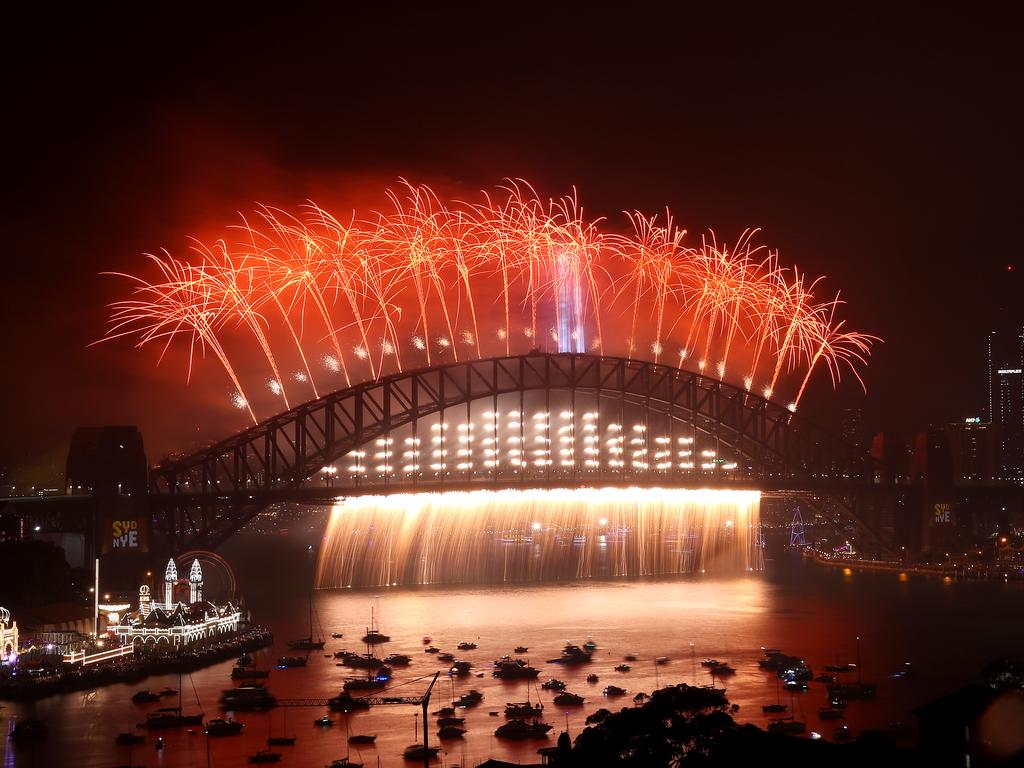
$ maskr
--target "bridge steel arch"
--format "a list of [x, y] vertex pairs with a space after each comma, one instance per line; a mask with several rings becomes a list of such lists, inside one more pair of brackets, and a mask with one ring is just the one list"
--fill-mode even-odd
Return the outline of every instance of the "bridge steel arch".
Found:
[[583, 470], [574, 465], [571, 472], [549, 469], [510, 477], [510, 470], [450, 472], [439, 478], [422, 472], [404, 483], [383, 481], [333, 486], [311, 494], [306, 482], [337, 459], [393, 431], [454, 408], [510, 394], [561, 390], [620, 400], [649, 413], [658, 413], [712, 436], [755, 464], [754, 474], [729, 478], [729, 486], [814, 490], [837, 497], [870, 538], [883, 547], [872, 524], [859, 512], [856, 497], [887, 481], [883, 467], [864, 452], [776, 403], [708, 376], [649, 361], [585, 354], [531, 354], [458, 362], [396, 374], [342, 389], [286, 411], [195, 454], [156, 466], [150, 472], [150, 500], [156, 514], [156, 524], [169, 538], [172, 551], [217, 547], [269, 504], [290, 499], [345, 496], [354, 493], [504, 487], [643, 484], [665, 486], [708, 487], [716, 483], [701, 473]]

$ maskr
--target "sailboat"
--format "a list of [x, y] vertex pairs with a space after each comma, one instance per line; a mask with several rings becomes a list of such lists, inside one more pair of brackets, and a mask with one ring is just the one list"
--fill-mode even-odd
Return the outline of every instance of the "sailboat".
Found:
[[366, 633], [362, 638], [362, 642], [369, 645], [389, 642], [391, 638], [378, 630], [376, 626], [373, 607], [371, 607], [371, 626], [367, 629]]
[[181, 674], [179, 671], [179, 683], [178, 687], [179, 697], [178, 707], [162, 708], [149, 714], [143, 726], [149, 729], [158, 729], [175, 728], [190, 725], [203, 725], [204, 713], [200, 712], [196, 714], [183, 715], [182, 698]]
[[762, 708], [763, 713], [780, 713], [786, 711], [786, 705], [782, 705], [780, 697], [781, 693], [780, 688], [780, 679], [776, 676], [777, 703], [773, 704], [763, 705]]
[[289, 649], [310, 651], [315, 650], [322, 650], [325, 645], [325, 640], [318, 632], [318, 638], [314, 641], [313, 632], [313, 621], [314, 617], [312, 589], [309, 594], [309, 633], [306, 637], [287, 642]]
[[[296, 740], [296, 736], [277, 736], [269, 735], [267, 741], [268, 746], [293, 746]], [[286, 720], [287, 712], [287, 708], [284, 708], [283, 717], [283, 723], [282, 732], [287, 732]], [[272, 722], [272, 716], [268, 716], [268, 729]]]

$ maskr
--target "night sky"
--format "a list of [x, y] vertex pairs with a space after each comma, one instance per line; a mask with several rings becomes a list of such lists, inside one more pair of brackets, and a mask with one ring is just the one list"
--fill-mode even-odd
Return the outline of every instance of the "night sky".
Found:
[[242, 415], [226, 408], [194, 407], [180, 367], [156, 368], [152, 349], [139, 354], [126, 343], [86, 348], [104, 333], [105, 307], [121, 286], [100, 271], [138, 268], [141, 253], [165, 247], [183, 254], [188, 234], [219, 233], [258, 201], [291, 209], [309, 198], [342, 209], [379, 203], [383, 187], [402, 176], [464, 198], [509, 176], [529, 179], [544, 195], [561, 195], [575, 185], [589, 214], [610, 216], [612, 228], [626, 228], [621, 210], [671, 211], [693, 234], [709, 228], [730, 241], [745, 227], [762, 227], [761, 240], [844, 296], [852, 327], [884, 338], [865, 373], [867, 397], [852, 380], [835, 393], [819, 378], [805, 410], [834, 427], [841, 407], [862, 406], [871, 429], [913, 430], [980, 412], [984, 390], [984, 334], [1019, 280], [1022, 149], [1020, 18], [989, 14], [972, 5], [970, 17], [928, 8], [898, 16], [861, 9], [741, 12], [712, 16], [628, 4], [612, 13], [587, 4], [572, 10], [516, 3], [489, 10], [471, 5], [450, 14], [383, 4], [380, 12], [317, 15], [286, 4], [266, 17], [252, 9], [148, 17], [114, 14], [8, 18], [5, 46], [5, 117], [8, 193], [0, 350], [5, 365], [0, 464], [60, 463], [75, 425], [122, 423], [141, 426], [152, 460], [246, 426]]

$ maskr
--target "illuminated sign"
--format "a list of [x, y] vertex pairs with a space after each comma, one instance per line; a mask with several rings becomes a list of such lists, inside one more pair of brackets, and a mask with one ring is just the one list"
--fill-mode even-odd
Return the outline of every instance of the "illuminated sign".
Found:
[[949, 503], [941, 503], [935, 503], [933, 507], [934, 513], [934, 524], [948, 524], [952, 522], [952, 505]]
[[965, 424], [981, 424], [981, 417], [969, 417], [965, 418]]
[[109, 517], [105, 520], [104, 553], [127, 550], [136, 551], [148, 551], [148, 526], [145, 516], [116, 515]]
[[1023, 369], [1017, 368], [1015, 369], [999, 369], [997, 374], [1021, 374]]

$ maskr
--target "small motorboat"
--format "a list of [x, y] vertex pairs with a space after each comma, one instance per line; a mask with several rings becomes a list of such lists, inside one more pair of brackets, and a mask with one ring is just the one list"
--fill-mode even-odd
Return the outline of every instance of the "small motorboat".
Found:
[[452, 725], [459, 726], [463, 725], [465, 721], [465, 718], [450, 716], [446, 716], [437, 718], [437, 724], [439, 727], [452, 726]]
[[582, 696], [565, 691], [563, 691], [554, 697], [554, 704], [560, 706], [580, 706], [584, 704], [584, 700]]
[[374, 628], [369, 628], [361, 639], [363, 643], [369, 645], [380, 644], [390, 642], [391, 638], [385, 634]]
[[439, 653], [440, 649], [432, 645], [430, 645], [424, 649], [424, 652], [427, 653], [435, 654]]
[[275, 737], [269, 737], [267, 740], [268, 746], [294, 746], [297, 737], [280, 736]]
[[540, 716], [543, 711], [543, 704], [539, 703], [523, 702], [517, 703], [507, 703], [505, 709], [505, 716], [509, 718], [536, 717]]
[[[806, 683], [798, 681], [789, 681], [782, 686], [788, 691], [801, 692], [805, 692], [809, 689]], [[716, 674], [713, 670], [712, 675]], [[734, 669], [731, 673], [735, 673]]]
[[586, 681], [591, 684], [598, 683], [600, 679], [598, 675], [594, 673], [592, 673], [587, 676]]
[[454, 707], [448, 706], [439, 709], [433, 712], [432, 714], [439, 717], [450, 717], [454, 715], [456, 711]]
[[610, 685], [604, 688], [603, 693], [606, 696], [622, 696], [626, 694], [626, 690], [614, 685]]
[[856, 669], [856, 665], [848, 663], [838, 664], [831, 665], [825, 665], [825, 671], [833, 673], [848, 673], [852, 672]]
[[115, 740], [117, 745], [122, 746], [127, 746], [140, 744], [144, 742], [144, 738], [142, 735], [128, 732], [124, 732], [119, 734], [118, 734]]
[[[710, 674], [716, 677], [736, 675], [736, 670], [727, 663], [720, 663], [720, 664], [710, 669]], [[804, 686], [805, 690], [806, 686]]]
[[342, 639], [343, 637], [343, 633], [341, 632], [332, 632], [330, 636], [334, 639]]
[[137, 704], [144, 703], [149, 703], [157, 701], [160, 699], [160, 694], [146, 690], [136, 692], [132, 697], [132, 701]]
[[281, 753], [276, 752], [266, 749], [267, 750], [262, 750], [248, 757], [248, 763], [253, 764], [266, 764], [279, 762], [282, 756]]
[[588, 640], [584, 643], [583, 648], [588, 651], [592, 652], [597, 649], [597, 645], [592, 638], [588, 638]]
[[498, 727], [495, 731], [495, 736], [502, 738], [515, 739], [538, 738], [542, 738], [546, 737], [548, 732], [552, 729], [551, 725], [537, 721], [530, 723], [520, 720], [513, 720]]
[[411, 659], [408, 655], [395, 653], [396, 654], [391, 654], [384, 658], [384, 663], [393, 666], [406, 666], [411, 663]]
[[215, 737], [237, 735], [241, 734], [244, 727], [244, 723], [234, 720], [226, 720], [217, 718], [209, 720], [203, 732], [208, 736]]
[[466, 729], [461, 727], [452, 725], [453, 726], [445, 726], [440, 728], [437, 734], [439, 738], [444, 739], [462, 738], [465, 733], [467, 732]]
[[472, 664], [470, 662], [462, 660], [455, 660], [448, 672], [449, 676], [462, 677], [469, 675]]
[[462, 641], [456, 646], [460, 650], [473, 650], [478, 648], [478, 645], [476, 643], [468, 641]]
[[657, 657], [655, 661], [657, 665], [667, 665], [669, 662], [669, 658], [665, 656], [660, 656], [662, 657]]
[[425, 645], [429, 645], [432, 641], [432, 637], [425, 635], [422, 639], [422, 643]]
[[722, 663], [715, 659], [706, 658], [701, 661], [701, 666], [707, 668], [713, 668], [718, 666]]
[[628, 662], [633, 662], [637, 661], [637, 656], [634, 654], [628, 654], [624, 656], [624, 660]]
[[434, 759], [440, 751], [441, 747], [426, 747], [421, 744], [407, 746], [403, 753], [403, 758], [407, 760], [413, 760]]
[[305, 667], [307, 664], [307, 660], [305, 657], [289, 656], [281, 657], [277, 660], [277, 667], [280, 669], [300, 667]]
[[347, 756], [333, 761], [327, 768], [363, 768], [363, 763], [352, 762]]
[[359, 734], [349, 735], [348, 739], [349, 743], [356, 744], [374, 744], [377, 735]]
[[331, 727], [334, 725], [334, 721], [328, 716], [324, 716], [313, 721], [314, 726], [327, 727]]
[[550, 678], [541, 684], [541, 688], [547, 690], [554, 690], [561, 691], [566, 688], [566, 684], [562, 681], [554, 678]]
[[308, 651], [315, 650], [322, 650], [325, 644], [325, 640], [314, 640], [311, 636], [287, 642], [290, 650]]
[[514, 653], [527, 653], [529, 649], [528, 647], [524, 646], [516, 646], [514, 649]]
[[623, 673], [631, 671], [631, 665], [623, 663], [616, 666], [614, 668], [615, 671]]
[[452, 662], [455, 658], [453, 654], [449, 653], [442, 653], [437, 656], [439, 661], [448, 662]]
[[803, 733], [806, 729], [805, 723], [791, 719], [777, 719], [769, 723], [767, 730], [771, 733], [790, 735], [795, 735]]

